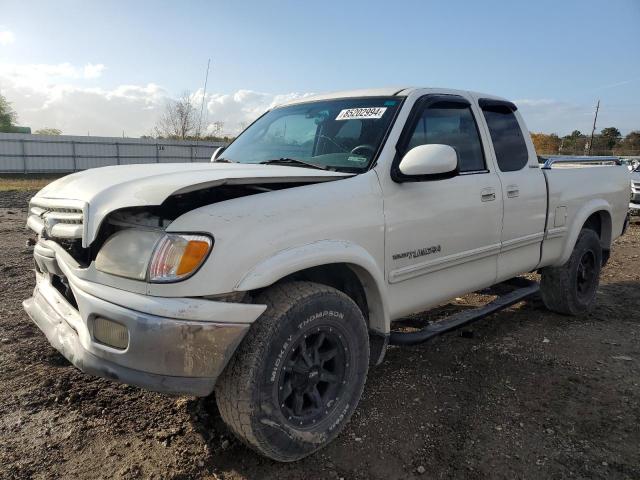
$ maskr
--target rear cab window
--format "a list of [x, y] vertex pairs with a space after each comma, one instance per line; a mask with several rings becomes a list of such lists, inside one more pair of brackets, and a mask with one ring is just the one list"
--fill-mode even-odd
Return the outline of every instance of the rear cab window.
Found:
[[509, 172], [521, 170], [527, 165], [529, 157], [527, 146], [519, 122], [514, 112], [517, 107], [509, 102], [486, 99], [480, 99], [479, 103], [488, 126], [496, 156], [498, 167], [502, 172]]

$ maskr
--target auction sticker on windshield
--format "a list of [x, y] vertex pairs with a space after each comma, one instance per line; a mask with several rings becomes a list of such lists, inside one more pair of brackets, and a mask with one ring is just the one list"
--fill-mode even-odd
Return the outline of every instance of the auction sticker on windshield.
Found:
[[344, 109], [339, 113], [335, 120], [341, 120], [364, 119], [380, 119], [386, 111], [387, 107], [363, 107], [365, 108], [360, 108]]

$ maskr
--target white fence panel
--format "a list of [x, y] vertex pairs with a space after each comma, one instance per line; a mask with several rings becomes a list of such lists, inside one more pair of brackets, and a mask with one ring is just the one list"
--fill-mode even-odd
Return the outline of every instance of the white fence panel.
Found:
[[216, 142], [186, 141], [154, 139], [143, 139], [107, 137], [54, 136], [0, 133], [0, 173], [21, 173], [56, 172], [64, 173], [105, 166], [123, 164], [138, 164], [180, 162], [208, 162], [215, 149], [225, 144]]

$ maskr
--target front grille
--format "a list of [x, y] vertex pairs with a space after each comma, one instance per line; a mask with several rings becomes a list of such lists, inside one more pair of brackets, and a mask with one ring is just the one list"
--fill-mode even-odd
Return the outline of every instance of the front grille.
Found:
[[48, 237], [64, 239], [81, 239], [83, 236], [84, 224], [84, 212], [85, 208], [83, 202], [68, 200], [60, 200], [33, 198], [30, 203], [27, 225], [37, 233]]
[[633, 181], [632, 184], [633, 188], [637, 191], [640, 191], [640, 182], [636, 181]]

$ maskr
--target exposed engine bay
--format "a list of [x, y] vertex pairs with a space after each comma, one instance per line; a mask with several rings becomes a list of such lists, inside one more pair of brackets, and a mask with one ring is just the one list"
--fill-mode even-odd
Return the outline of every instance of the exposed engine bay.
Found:
[[95, 239], [88, 247], [83, 248], [81, 239], [66, 239], [49, 236], [43, 231], [43, 238], [51, 238], [64, 248], [77, 262], [86, 267], [95, 259], [98, 252], [106, 240], [117, 231], [127, 228], [140, 228], [165, 230], [177, 218], [185, 213], [204, 206], [252, 195], [304, 185], [308, 182], [288, 183], [271, 183], [256, 185], [222, 185], [186, 193], [173, 195], [167, 198], [161, 205], [155, 206], [129, 207], [117, 210], [109, 214], [102, 223]]

